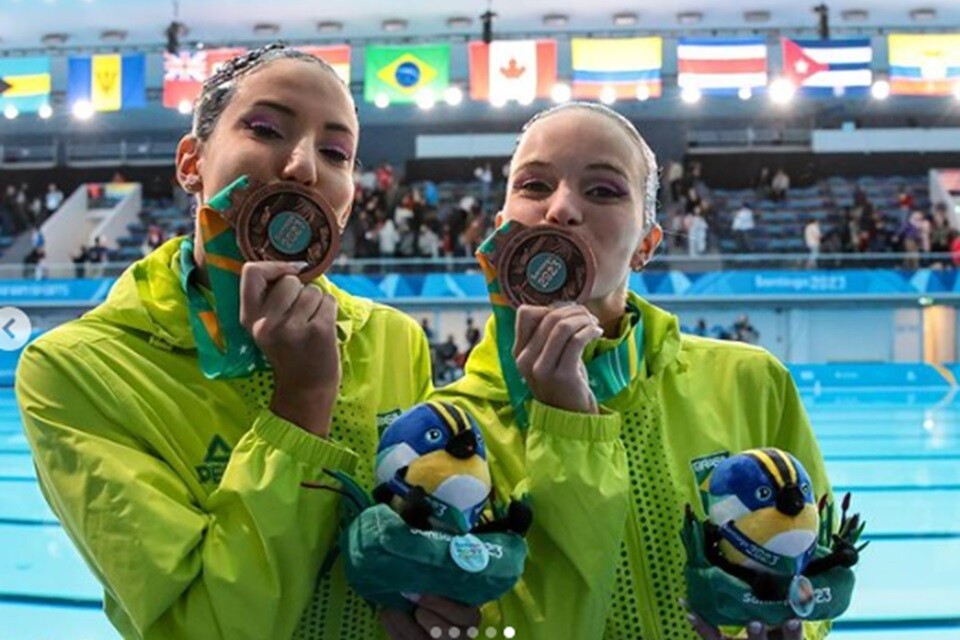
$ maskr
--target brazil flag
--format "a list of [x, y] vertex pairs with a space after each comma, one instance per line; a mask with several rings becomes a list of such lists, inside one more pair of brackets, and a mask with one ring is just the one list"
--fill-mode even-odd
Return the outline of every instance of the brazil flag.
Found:
[[438, 100], [441, 93], [449, 86], [450, 45], [433, 45], [387, 46], [367, 46], [365, 50], [365, 101], [374, 102], [379, 95], [384, 94], [391, 103], [409, 103], [415, 101], [417, 93], [423, 89], [430, 89]]

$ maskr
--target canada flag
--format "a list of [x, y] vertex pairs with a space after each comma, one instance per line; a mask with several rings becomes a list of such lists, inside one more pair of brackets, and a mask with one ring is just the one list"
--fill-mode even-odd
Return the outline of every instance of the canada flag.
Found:
[[470, 94], [472, 99], [499, 102], [514, 100], [525, 102], [538, 98], [548, 98], [557, 80], [556, 40], [521, 40], [517, 41], [494, 41], [488, 45], [482, 42], [471, 42], [469, 50], [470, 82]]

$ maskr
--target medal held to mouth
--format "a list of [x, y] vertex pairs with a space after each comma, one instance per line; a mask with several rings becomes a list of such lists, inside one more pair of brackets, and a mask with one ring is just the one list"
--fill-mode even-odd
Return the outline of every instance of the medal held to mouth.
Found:
[[288, 181], [265, 185], [254, 183], [231, 194], [231, 207], [222, 213], [235, 230], [240, 251], [246, 261], [267, 261], [306, 262], [308, 266], [297, 275], [301, 281], [308, 282], [320, 276], [329, 268], [339, 251], [340, 233], [336, 217], [328, 203], [316, 192], [298, 183]]
[[497, 274], [501, 290], [509, 303], [515, 308], [523, 304], [546, 306], [558, 302], [573, 302], [582, 304], [588, 300], [591, 293], [596, 271], [596, 259], [588, 244], [578, 235], [562, 227], [542, 225], [532, 228], [513, 223], [500, 240], [496, 258]]

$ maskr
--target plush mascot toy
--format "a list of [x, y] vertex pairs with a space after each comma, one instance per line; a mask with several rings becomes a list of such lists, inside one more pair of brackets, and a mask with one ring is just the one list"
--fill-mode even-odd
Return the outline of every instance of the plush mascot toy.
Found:
[[512, 588], [522, 573], [526, 555], [525, 535], [532, 522], [532, 510], [520, 499], [506, 506], [495, 504], [482, 434], [472, 416], [452, 403], [428, 402], [415, 406], [396, 419], [381, 435], [375, 464], [376, 486], [371, 497], [351, 477], [337, 471], [329, 474], [341, 482], [346, 497], [338, 551], [343, 554], [344, 570], [351, 586], [368, 601], [394, 608], [411, 610], [410, 594], [430, 593], [475, 606], [497, 599]]
[[708, 479], [704, 505], [709, 520], [700, 523], [689, 506], [682, 536], [688, 556], [687, 576], [688, 598], [692, 609], [713, 625], [741, 625], [756, 619], [775, 626], [793, 617], [814, 620], [832, 619], [843, 613], [849, 604], [854, 584], [852, 569], [865, 545], [855, 546], [864, 528], [858, 515], [846, 518], [851, 496], [845, 496], [839, 530], [833, 534], [834, 509], [825, 496], [817, 503], [809, 475], [795, 456], [775, 448], [752, 449], [721, 461]]

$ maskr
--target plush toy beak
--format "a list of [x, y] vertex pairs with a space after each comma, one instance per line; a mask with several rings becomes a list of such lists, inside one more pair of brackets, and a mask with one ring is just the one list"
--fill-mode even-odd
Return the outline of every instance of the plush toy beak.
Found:
[[477, 450], [477, 441], [473, 430], [465, 430], [453, 436], [447, 443], [445, 450], [456, 459], [465, 460], [476, 454]]
[[805, 502], [803, 494], [799, 486], [793, 483], [788, 483], [779, 492], [776, 499], [776, 509], [785, 515], [793, 517], [798, 515], [803, 510]]

